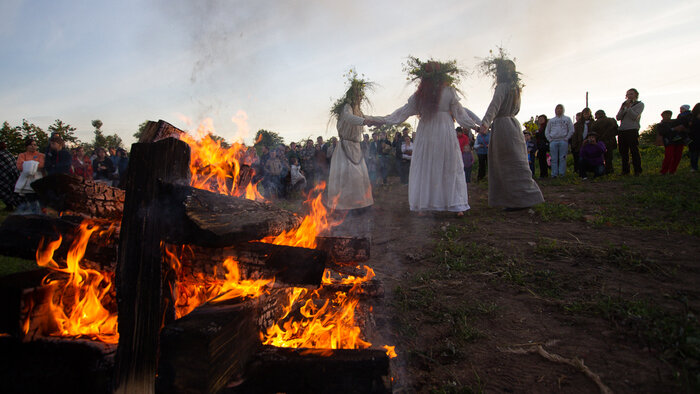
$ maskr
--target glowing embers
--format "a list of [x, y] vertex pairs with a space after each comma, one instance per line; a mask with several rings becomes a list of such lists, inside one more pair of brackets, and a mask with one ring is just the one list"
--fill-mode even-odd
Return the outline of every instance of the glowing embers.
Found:
[[[42, 307], [44, 313], [29, 313], [27, 319], [22, 323], [25, 336], [32, 330], [36, 330], [45, 335], [67, 337], [86, 337], [108, 343], [118, 343], [116, 304], [113, 292], [113, 273], [105, 273], [92, 269], [82, 268], [80, 264], [91, 235], [100, 229], [97, 225], [86, 220], [81, 223], [78, 234], [70, 247], [64, 264], [54, 261], [54, 252], [61, 246], [62, 236], [51, 242], [41, 241], [36, 256], [38, 265], [53, 271], [43, 279], [43, 285], [46, 292], [46, 303], [36, 307]], [[102, 232], [114, 231], [114, 225]]]
[[169, 245], [164, 248], [166, 263], [170, 264], [177, 276], [173, 291], [176, 318], [180, 318], [188, 314], [197, 307], [207, 302], [215, 303], [234, 298], [246, 298], [257, 297], [265, 293], [274, 283], [274, 278], [268, 279], [241, 279], [238, 263], [231, 257], [226, 258], [222, 265], [225, 271], [224, 278], [220, 278], [216, 271], [219, 267], [214, 267], [214, 272], [211, 276], [203, 273], [185, 272], [177, 255], [175, 246]]
[[347, 277], [338, 282], [331, 281], [330, 271], [325, 271], [323, 279], [324, 284], [354, 284], [350, 292], [336, 291], [331, 298], [324, 299], [321, 295], [322, 288], [311, 292], [302, 288], [294, 288], [282, 318], [274, 325], [261, 334], [261, 339], [264, 345], [271, 345], [279, 347], [324, 349], [362, 349], [369, 348], [371, 344], [361, 338], [361, 329], [358, 325], [355, 318], [355, 311], [359, 302], [358, 292], [361, 283], [368, 281], [375, 275], [369, 267], [365, 267], [367, 274], [362, 278]]
[[248, 166], [243, 164], [249, 164], [252, 155], [243, 144], [235, 142], [229, 146], [221, 140], [213, 137], [213, 128], [202, 123], [197, 130], [198, 138], [194, 138], [188, 134], [182, 134], [181, 139], [187, 143], [191, 149], [190, 169], [192, 174], [191, 185], [197, 188], [232, 196], [243, 197], [247, 199], [262, 201], [263, 197], [258, 193], [257, 186], [251, 182], [255, 172]]

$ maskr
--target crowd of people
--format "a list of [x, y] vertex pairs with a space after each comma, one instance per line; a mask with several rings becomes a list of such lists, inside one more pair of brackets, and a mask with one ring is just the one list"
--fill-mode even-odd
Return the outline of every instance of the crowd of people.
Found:
[[15, 157], [7, 150], [4, 142], [0, 142], [0, 197], [9, 212], [17, 209], [19, 213], [39, 213], [41, 209], [36, 193], [31, 187], [31, 183], [47, 175], [58, 174], [72, 174], [101, 183], [117, 187], [122, 185], [128, 166], [128, 155], [125, 149], [111, 147], [107, 150], [99, 147], [89, 154], [85, 153], [84, 148], [79, 146], [69, 150], [60, 135], [54, 134], [49, 139], [49, 146], [41, 153], [36, 140], [28, 137], [25, 141], [25, 151], [20, 153]]

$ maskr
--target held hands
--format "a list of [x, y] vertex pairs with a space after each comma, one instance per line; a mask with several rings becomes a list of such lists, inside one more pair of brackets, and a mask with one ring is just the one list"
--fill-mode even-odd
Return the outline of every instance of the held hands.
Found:
[[479, 129], [479, 133], [483, 134], [481, 135], [486, 135], [488, 131], [488, 126], [485, 125], [487, 124], [482, 124]]

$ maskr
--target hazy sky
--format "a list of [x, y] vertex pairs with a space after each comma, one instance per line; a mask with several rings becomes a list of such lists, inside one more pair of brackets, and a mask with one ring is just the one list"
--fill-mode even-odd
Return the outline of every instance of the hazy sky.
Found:
[[461, 81], [462, 103], [482, 116], [490, 101], [493, 81], [475, 72], [477, 62], [500, 44], [514, 56], [525, 85], [519, 117], [521, 122], [540, 112], [552, 117], [556, 103], [563, 103], [569, 117], [584, 108], [586, 90], [592, 110], [603, 109], [614, 117], [628, 87], [636, 87], [646, 107], [642, 117], [643, 126], [659, 121], [660, 111], [671, 108], [676, 116], [679, 105], [700, 102], [700, 29], [695, 18], [700, 14], [699, 1], [512, 1], [325, 1], [315, 0], [291, 1], [173, 0], [71, 1], [1, 0], [0, 120], [19, 126], [23, 117], [45, 129], [57, 118], [76, 127], [80, 140], [92, 141], [91, 119], [102, 119], [106, 133], [118, 133], [128, 144], [141, 121], [164, 119], [183, 129], [194, 129], [201, 120], [211, 117], [216, 133], [230, 140], [240, 136], [249, 144], [256, 130], [263, 128], [277, 132], [288, 141], [320, 135], [327, 138], [335, 134], [334, 126], [328, 127], [330, 105], [345, 92], [344, 74], [351, 66], [379, 85], [369, 96], [373, 106], [364, 112], [383, 116], [404, 104], [415, 88], [407, 82], [401, 67], [409, 54], [420, 58], [455, 59], [471, 73]]

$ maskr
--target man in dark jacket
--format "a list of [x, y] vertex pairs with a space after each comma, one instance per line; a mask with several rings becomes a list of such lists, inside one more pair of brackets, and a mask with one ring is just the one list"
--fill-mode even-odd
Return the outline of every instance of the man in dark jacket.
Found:
[[56, 135], [51, 138], [49, 146], [50, 148], [45, 157], [45, 169], [48, 175], [57, 174], [68, 174], [71, 172], [72, 160], [72, 156], [64, 147], [64, 143], [62, 139], [59, 135]]
[[595, 112], [595, 120], [590, 129], [599, 136], [598, 140], [604, 143], [607, 149], [604, 156], [605, 158], [605, 173], [610, 174], [614, 172], [613, 165], [613, 153], [617, 146], [617, 141], [616, 137], [618, 132], [618, 126], [617, 121], [613, 118], [607, 117], [606, 113], [602, 109]]

